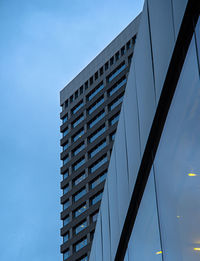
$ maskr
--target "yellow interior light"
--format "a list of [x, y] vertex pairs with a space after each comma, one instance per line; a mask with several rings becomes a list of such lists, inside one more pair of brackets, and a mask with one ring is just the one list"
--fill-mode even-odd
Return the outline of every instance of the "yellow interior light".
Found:
[[156, 251], [156, 255], [162, 254], [162, 251], [158, 251], [157, 253]]
[[193, 173], [189, 173], [188, 176], [197, 176], [197, 174]]
[[194, 248], [195, 251], [200, 251], [200, 248]]

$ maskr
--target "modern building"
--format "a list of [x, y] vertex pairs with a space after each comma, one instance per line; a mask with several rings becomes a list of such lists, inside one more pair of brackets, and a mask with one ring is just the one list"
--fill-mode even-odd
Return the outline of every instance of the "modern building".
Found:
[[63, 260], [72, 261], [81, 261], [88, 260], [94, 233], [102, 195], [113, 145], [116, 130], [121, 109], [121, 107], [135, 45], [136, 35], [139, 23], [140, 17], [139, 15], [82, 71], [61, 91], [60, 98], [62, 109], [60, 116], [62, 120], [62, 124], [60, 129], [63, 136], [61, 140], [61, 145], [63, 149], [61, 156], [64, 165], [60, 168], [63, 179], [61, 183], [61, 187], [63, 194], [61, 201], [63, 208], [61, 215], [63, 222], [63, 226], [61, 230], [61, 235], [63, 238], [63, 243], [61, 246], [61, 253], [63, 253]]
[[110, 161], [90, 255], [89, 260], [96, 261], [200, 261], [200, 118], [200, 1], [194, 0], [146, 0], [144, 6], [141, 17], [134, 51], [134, 55], [131, 63]]

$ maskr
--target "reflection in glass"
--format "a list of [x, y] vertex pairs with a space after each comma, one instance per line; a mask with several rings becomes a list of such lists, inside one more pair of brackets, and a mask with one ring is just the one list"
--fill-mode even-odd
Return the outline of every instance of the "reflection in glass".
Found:
[[198, 250], [200, 246], [200, 180], [198, 175], [200, 172], [200, 148], [199, 144], [200, 140], [200, 86], [198, 66], [194, 38], [193, 38], [178, 82], [176, 90], [167, 118], [155, 159], [155, 171], [157, 184], [158, 198], [161, 227], [161, 232], [163, 244], [163, 253], [165, 261], [177, 260], [186, 261], [196, 261], [200, 260], [200, 254]]
[[155, 189], [154, 176], [153, 170], [152, 170], [149, 177], [144, 193], [139, 209], [133, 229], [132, 234], [129, 241], [127, 253], [128, 255], [127, 261], [137, 260], [146, 261], [162, 261], [162, 253], [160, 241], [160, 235], [159, 230], [157, 210], [156, 199]]

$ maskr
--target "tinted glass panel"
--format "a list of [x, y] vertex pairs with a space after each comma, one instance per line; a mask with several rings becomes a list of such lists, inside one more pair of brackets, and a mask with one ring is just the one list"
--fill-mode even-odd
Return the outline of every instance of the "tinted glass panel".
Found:
[[68, 215], [63, 221], [64, 226], [66, 226], [70, 221], [70, 219]]
[[104, 111], [96, 117], [94, 117], [96, 118], [89, 123], [89, 128], [91, 128], [102, 119], [105, 115], [105, 111]]
[[78, 146], [73, 152], [74, 157], [75, 156], [81, 151], [85, 148], [85, 144], [83, 142], [80, 146], [79, 144], [79, 148]]
[[94, 188], [106, 179], [107, 173], [106, 171], [104, 174], [100, 176], [91, 183], [91, 188], [93, 189]]
[[93, 142], [95, 140], [101, 135], [105, 132], [106, 128], [104, 125], [103, 127], [96, 132], [89, 138], [89, 142]]
[[79, 193], [74, 196], [74, 201], [77, 201], [78, 200], [86, 194], [86, 190], [84, 187], [84, 189], [79, 192]]
[[119, 76], [119, 73], [125, 69], [126, 65], [124, 64], [120, 66], [115, 72], [110, 75], [112, 76], [109, 76], [108, 81], [111, 82], [118, 74]]
[[107, 162], [107, 156], [104, 156], [103, 158], [96, 162], [93, 166], [89, 168], [90, 172], [91, 173], [92, 173], [98, 169], [100, 167], [106, 162]]
[[123, 100], [123, 96], [118, 97], [109, 107], [109, 110], [112, 110], [118, 106]]
[[76, 252], [81, 249], [85, 246], [87, 245], [87, 238], [84, 238], [83, 240], [75, 245], [75, 250]]
[[101, 193], [97, 195], [93, 198], [91, 202], [92, 204], [93, 205], [100, 201], [102, 197], [102, 191]]
[[64, 137], [69, 133], [69, 129], [67, 128], [63, 133], [63, 137]]
[[102, 103], [103, 105], [104, 100], [104, 97], [103, 97], [95, 103], [89, 110], [88, 113], [90, 114], [96, 110]]
[[91, 93], [88, 97], [89, 102], [97, 93], [99, 93], [104, 87], [103, 83], [102, 85], [101, 85], [95, 89], [95, 91]]
[[82, 166], [85, 162], [85, 158], [82, 158], [82, 159], [73, 165], [73, 170], [75, 171]]
[[89, 153], [89, 157], [93, 158], [91, 157], [93, 157], [104, 148], [105, 148], [107, 144], [106, 145], [106, 140], [105, 140], [101, 143]]
[[84, 116], [83, 115], [77, 119], [72, 125], [73, 129], [74, 128], [84, 120]]
[[74, 181], [74, 185], [77, 185], [86, 178], [85, 172], [84, 174], [83, 174], [75, 179]]
[[84, 129], [81, 129], [74, 137], [73, 135], [73, 140], [74, 142], [78, 140], [84, 133]]
[[74, 212], [75, 217], [77, 217], [83, 213], [85, 210], [86, 212], [87, 206], [86, 208], [86, 204], [82, 206]]
[[124, 79], [121, 81], [110, 90], [109, 89], [108, 95], [111, 96], [112, 95], [118, 90], [126, 83], [126, 79]]
[[84, 221], [84, 222], [78, 225], [75, 229], [75, 233], [77, 234], [83, 230], [87, 227], [87, 221]]
[[83, 101], [77, 105], [72, 111], [72, 114], [76, 114], [74, 113], [78, 112], [79, 109], [83, 107]]

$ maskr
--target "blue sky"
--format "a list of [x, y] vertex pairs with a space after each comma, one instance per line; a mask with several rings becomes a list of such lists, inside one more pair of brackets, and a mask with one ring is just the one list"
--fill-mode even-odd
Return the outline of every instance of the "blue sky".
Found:
[[0, 115], [1, 119], [0, 132], [0, 173], [1, 177], [0, 188], [0, 204], [1, 208], [0, 221], [0, 260], [5, 261], [11, 260], [20, 261], [62, 261], [59, 251], [59, 246], [61, 242], [59, 231], [61, 224], [59, 220], [61, 208], [59, 204], [61, 178], [59, 172], [61, 164], [59, 157], [60, 150], [59, 143], [60, 136], [59, 131], [60, 122], [59, 91], [82, 69], [122, 30], [135, 18], [142, 8], [143, 0], [103, 0], [99, 1], [89, 0], [27, 0], [0, 0], [0, 30], [1, 34], [0, 49], [0, 93]]

